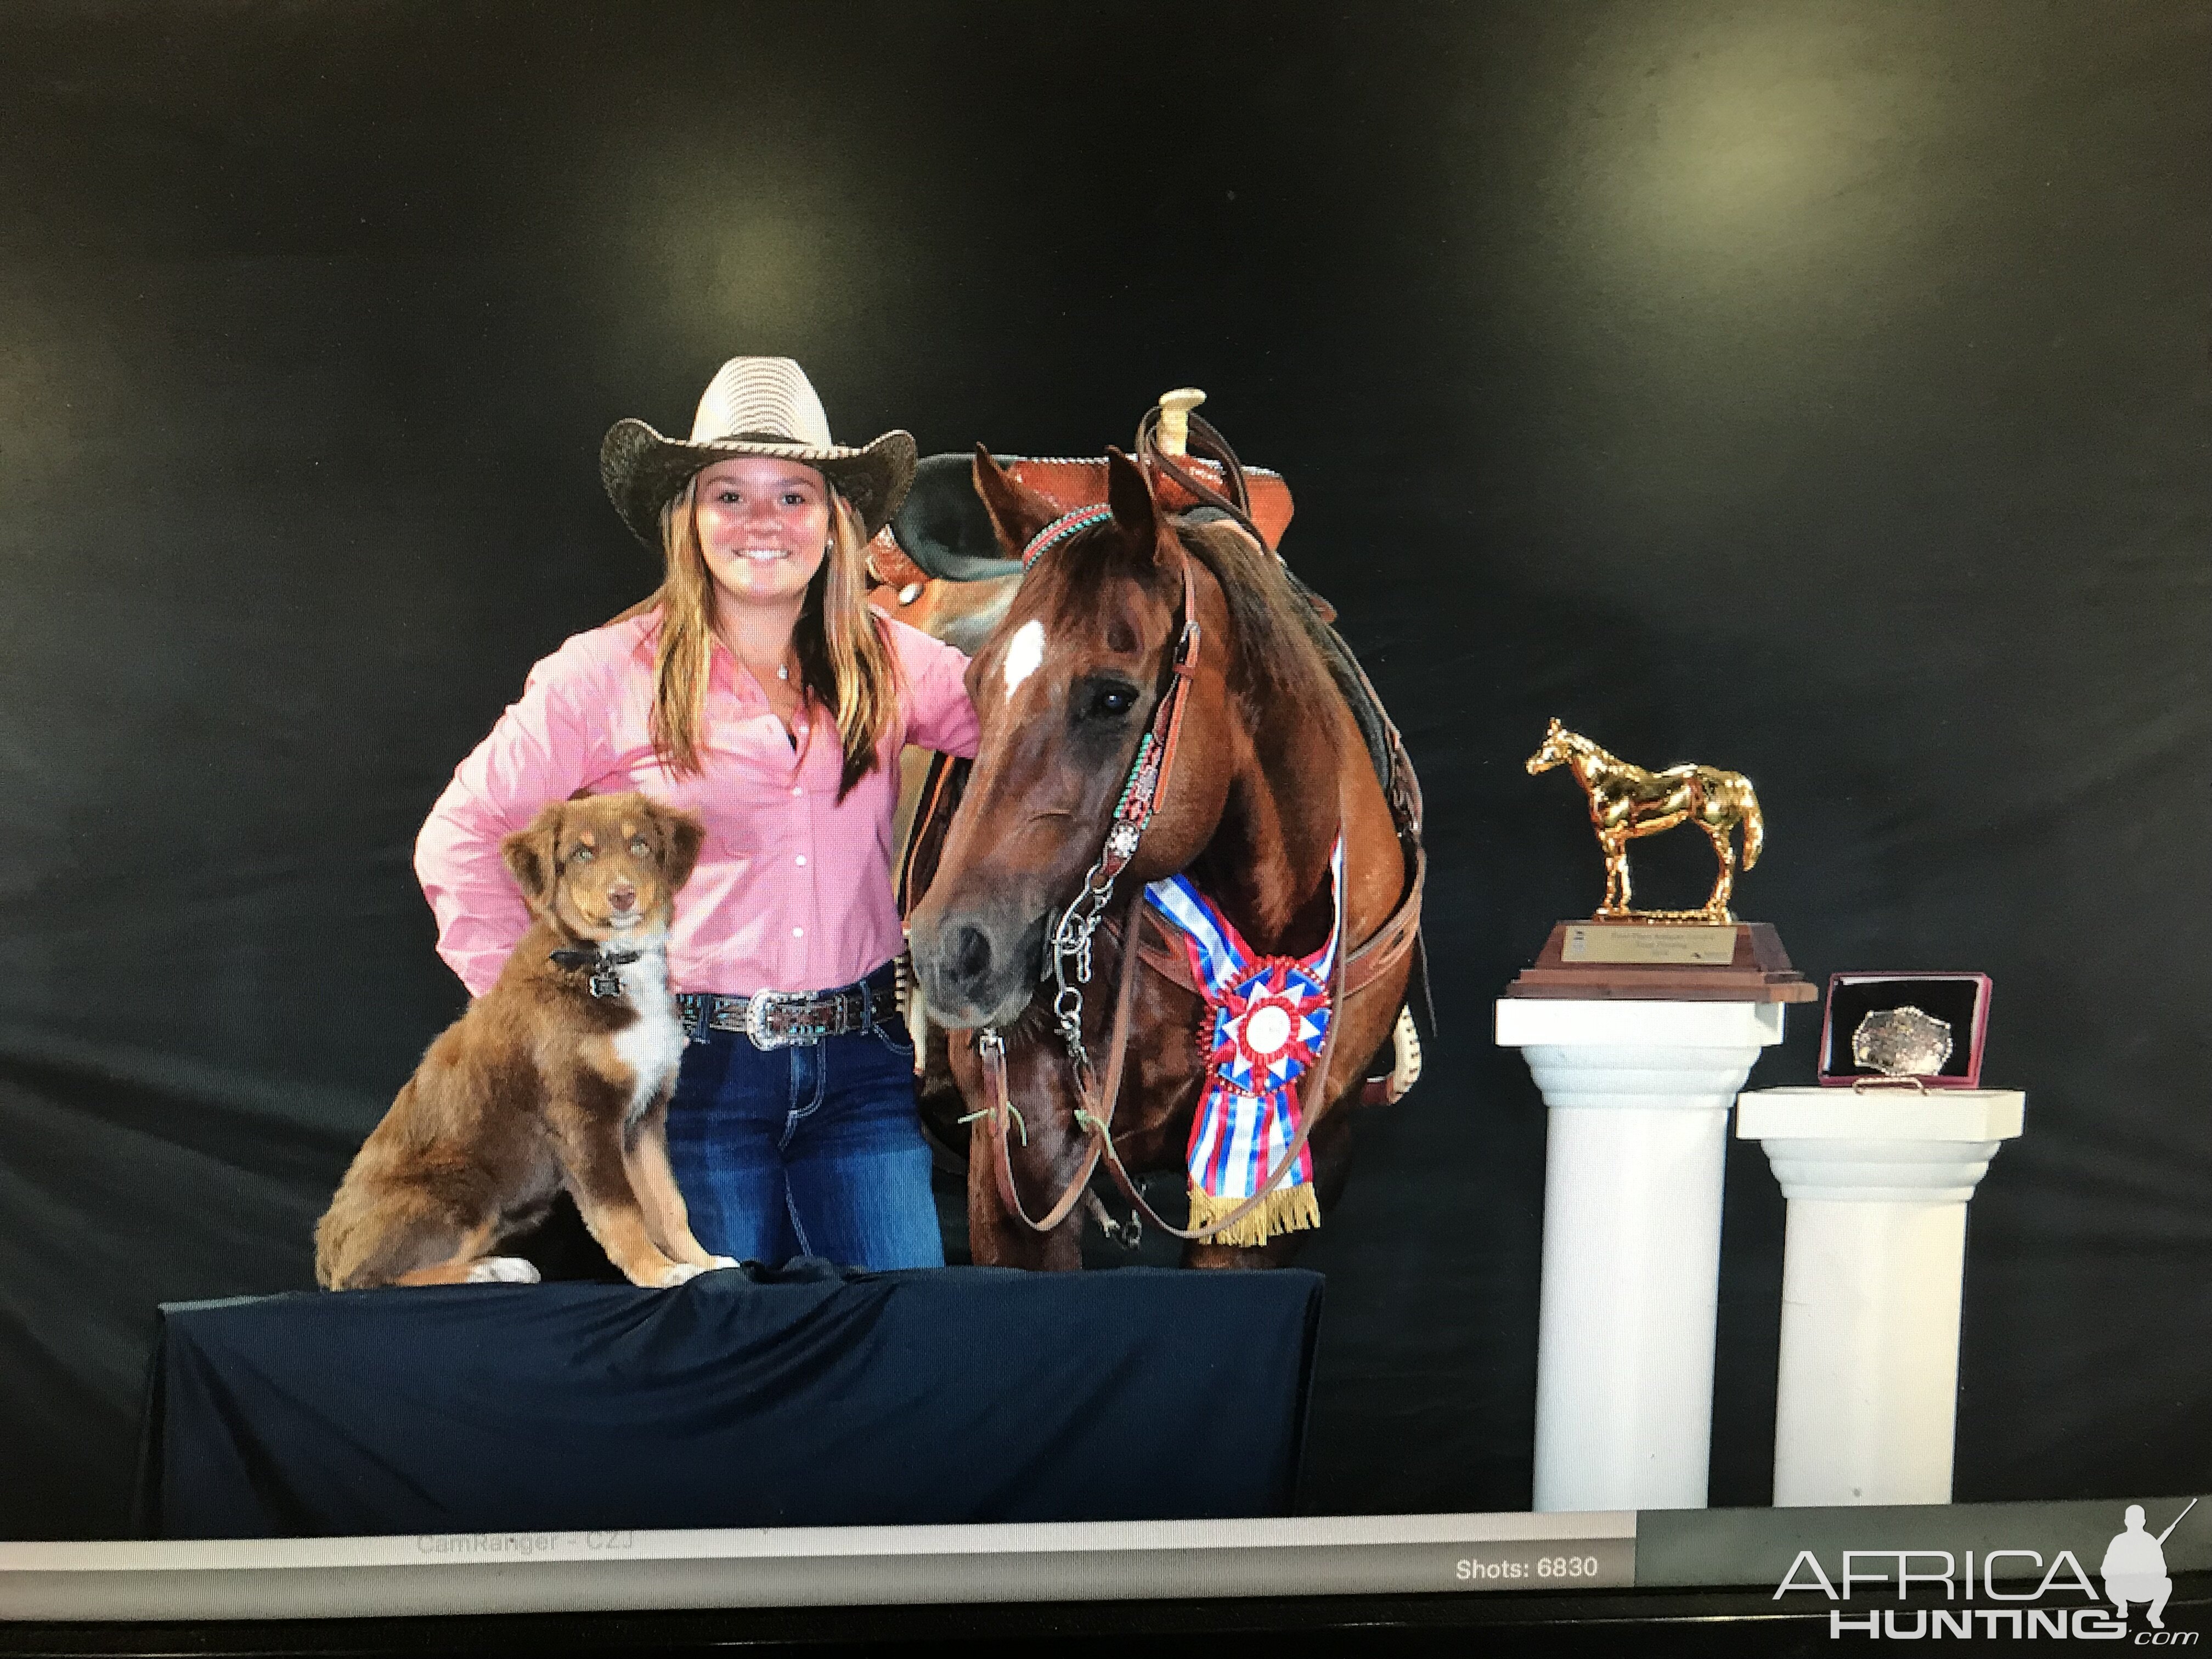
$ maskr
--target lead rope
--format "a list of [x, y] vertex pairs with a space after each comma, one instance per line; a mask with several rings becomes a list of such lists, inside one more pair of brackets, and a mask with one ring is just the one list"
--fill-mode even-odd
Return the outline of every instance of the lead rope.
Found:
[[[1073, 1114], [1079, 1127], [1085, 1131], [1088, 1142], [1080, 1167], [1050, 1211], [1041, 1219], [1031, 1218], [1022, 1201], [1015, 1179], [1006, 1126], [1010, 1116], [1018, 1128], [1022, 1118], [1009, 1097], [1004, 1041], [993, 1030], [977, 1037], [991, 1103], [981, 1112], [969, 1115], [985, 1119], [994, 1146], [994, 1173], [1002, 1200], [1008, 1211], [1034, 1232], [1049, 1232], [1066, 1218], [1086, 1190], [1107, 1143], [1091, 1131], [1095, 1122], [1088, 1095]], [[1125, 943], [1108, 1054], [1108, 1066], [1099, 1097], [1107, 1102], [1109, 1113], [1120, 1089], [1134, 1000], [1139, 954], [1133, 947], [1134, 928], [1141, 919], [1142, 890], [1131, 896], [1123, 936]], [[1085, 1091], [1089, 1079], [1079, 1076], [1079, 1092]]]

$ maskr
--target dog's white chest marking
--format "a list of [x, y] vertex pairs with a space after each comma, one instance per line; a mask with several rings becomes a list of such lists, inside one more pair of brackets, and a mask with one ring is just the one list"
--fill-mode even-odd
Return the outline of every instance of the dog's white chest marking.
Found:
[[1045, 635], [1041, 620], [1033, 618], [1018, 629], [1008, 644], [1004, 660], [1003, 674], [1006, 696], [1010, 700], [1018, 688], [1042, 662]]
[[667, 980], [665, 955], [659, 951], [647, 951], [637, 961], [617, 968], [626, 1000], [639, 1017], [611, 1039], [617, 1058], [633, 1073], [635, 1080], [625, 1115], [625, 1127], [635, 1121], [672, 1078], [681, 1061], [685, 1039]]

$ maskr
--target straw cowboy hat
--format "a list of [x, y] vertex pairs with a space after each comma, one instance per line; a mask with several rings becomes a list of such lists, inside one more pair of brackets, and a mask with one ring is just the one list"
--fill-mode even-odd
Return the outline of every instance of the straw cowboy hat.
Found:
[[917, 447], [908, 432], [893, 429], [859, 449], [834, 443], [821, 401], [799, 363], [783, 357], [737, 357], [724, 363], [703, 392], [689, 441], [665, 437], [645, 422], [632, 418], [617, 421], [603, 441], [600, 461], [603, 483], [618, 514], [641, 542], [657, 552], [661, 547], [660, 520], [663, 508], [698, 471], [719, 460], [738, 456], [764, 456], [799, 461], [819, 471], [858, 513], [870, 538], [878, 531], [902, 500], [915, 469]]

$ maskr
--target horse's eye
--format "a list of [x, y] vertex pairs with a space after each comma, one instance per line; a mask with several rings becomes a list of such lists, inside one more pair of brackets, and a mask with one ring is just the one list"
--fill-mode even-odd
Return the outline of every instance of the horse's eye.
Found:
[[1136, 702], [1137, 694], [1133, 689], [1125, 685], [1109, 684], [1094, 688], [1086, 714], [1088, 717], [1097, 719], [1117, 719], [1127, 714]]

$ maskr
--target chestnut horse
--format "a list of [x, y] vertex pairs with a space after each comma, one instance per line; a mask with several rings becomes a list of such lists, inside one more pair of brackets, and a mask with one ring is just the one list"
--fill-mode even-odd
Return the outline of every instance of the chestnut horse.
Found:
[[[1198, 1041], [1206, 1006], [1169, 968], [1182, 949], [1148, 915], [1133, 990], [1119, 1101], [1089, 1097], [1054, 1016], [1048, 957], [1052, 935], [1088, 885], [1156, 708], [1174, 682], [1188, 595], [1200, 641], [1166, 779], [1094, 942], [1097, 964], [1079, 1014], [1082, 1043], [1093, 1056], [1109, 1050], [1127, 924], [1144, 883], [1184, 871], [1260, 955], [1303, 956], [1323, 945], [1338, 909], [1328, 865], [1340, 830], [1346, 852], [1339, 955], [1345, 975], [1319, 1091], [1304, 1091], [1316, 1194], [1325, 1209], [1342, 1188], [1350, 1152], [1349, 1100], [1393, 1030], [1407, 988], [1419, 876], [1326, 648], [1320, 621], [1275, 556], [1228, 523], [1170, 519], [1135, 463], [1111, 451], [1105, 511], [1042, 551], [967, 672], [981, 730], [979, 754], [909, 930], [913, 960], [932, 1021], [949, 1028], [952, 1073], [974, 1114], [967, 1182], [971, 1248], [977, 1264], [1076, 1268], [1085, 1211], [1073, 1199], [1102, 1151], [1092, 1124], [1108, 1115], [1114, 1158], [1131, 1174], [1182, 1168], [1206, 1069]], [[1058, 504], [1007, 475], [979, 446], [974, 482], [1005, 547], [1018, 550], [1063, 516]], [[1288, 1231], [1255, 1245], [1187, 1243], [1186, 1266], [1275, 1266], [1287, 1261], [1304, 1234]], [[1000, 1035], [1009, 1113], [994, 1109], [976, 1038], [986, 1027]], [[1020, 1211], [1054, 1222], [1039, 1232], [1011, 1211], [1000, 1185], [1006, 1168]]]

